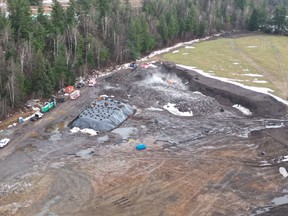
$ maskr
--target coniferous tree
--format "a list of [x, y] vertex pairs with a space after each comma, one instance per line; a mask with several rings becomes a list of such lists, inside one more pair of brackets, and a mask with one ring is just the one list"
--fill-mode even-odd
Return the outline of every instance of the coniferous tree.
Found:
[[251, 31], [253, 31], [258, 30], [259, 26], [258, 21], [258, 13], [256, 9], [254, 9], [249, 20], [248, 26], [248, 30]]

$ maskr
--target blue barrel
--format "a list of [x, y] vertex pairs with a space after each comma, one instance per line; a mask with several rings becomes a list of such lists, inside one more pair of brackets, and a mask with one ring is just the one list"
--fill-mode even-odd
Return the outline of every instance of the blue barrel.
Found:
[[19, 123], [23, 123], [24, 121], [23, 117], [19, 117], [18, 120]]
[[140, 144], [136, 146], [137, 151], [138, 150], [142, 150], [146, 149], [146, 145], [144, 144]]

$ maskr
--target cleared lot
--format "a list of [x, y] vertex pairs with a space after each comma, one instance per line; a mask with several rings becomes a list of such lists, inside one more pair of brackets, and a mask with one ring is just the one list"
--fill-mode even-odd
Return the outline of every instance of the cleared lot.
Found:
[[[78, 100], [65, 102], [37, 122], [14, 129], [11, 136], [11, 143], [0, 151], [0, 215], [7, 215], [217, 215], [246, 215], [258, 211], [265, 212], [266, 207], [275, 207], [280, 216], [283, 209], [272, 201], [277, 197], [286, 197], [287, 179], [283, 177], [279, 171], [280, 167], [288, 168], [281, 156], [286, 156], [288, 148], [287, 118], [271, 116], [266, 118], [250, 116], [245, 116], [224, 99], [208, 96], [192, 90], [194, 85], [189, 78], [195, 74], [184, 69], [182, 76], [172, 70], [168, 72], [162, 65], [145, 69], [139, 67], [136, 71], [124, 70], [99, 81], [95, 88], [84, 88]], [[106, 94], [131, 105], [136, 109], [136, 113], [121, 125], [122, 131], [105, 132], [94, 136], [78, 133], [71, 133], [67, 125], [90, 103], [102, 94]], [[194, 116], [177, 116], [170, 112], [168, 102], [176, 104], [180, 112], [193, 112]], [[138, 143], [147, 144], [147, 149], [139, 152], [135, 148]], [[198, 81], [205, 83], [205, 78], [198, 76]], [[194, 98], [198, 103], [193, 103]]]

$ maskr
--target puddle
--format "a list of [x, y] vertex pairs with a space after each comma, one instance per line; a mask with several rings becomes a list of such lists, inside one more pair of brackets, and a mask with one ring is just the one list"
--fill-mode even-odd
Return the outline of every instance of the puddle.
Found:
[[88, 159], [92, 157], [94, 153], [94, 148], [89, 148], [87, 149], [78, 151], [75, 155], [76, 157], [80, 157], [84, 159]]
[[37, 151], [37, 147], [32, 144], [28, 144], [27, 146], [17, 148], [17, 151], [19, 151], [27, 153]]
[[57, 216], [57, 214], [53, 212], [50, 211], [49, 208], [56, 203], [57, 203], [57, 202], [60, 198], [60, 196], [57, 196], [51, 199], [51, 200], [47, 202], [43, 208], [43, 210], [39, 213], [35, 215], [38, 216], [47, 216], [45, 215], [53, 216]]
[[255, 213], [250, 214], [249, 216], [254, 216], [259, 215], [264, 213], [269, 212], [272, 207], [263, 207], [263, 208], [256, 210]]
[[62, 135], [59, 133], [58, 133], [51, 135], [49, 138], [49, 140], [54, 142], [55, 141], [61, 140], [62, 139]]
[[254, 211], [255, 212], [249, 215], [252, 216], [261, 215], [261, 214], [269, 212], [272, 208], [283, 205], [288, 204], [288, 194], [283, 195], [285, 196], [280, 197], [276, 197], [271, 201], [273, 204], [273, 206], [268, 206], [260, 208]]
[[62, 122], [59, 123], [54, 125], [48, 125], [45, 130], [45, 132], [54, 133], [59, 133], [63, 131], [68, 125], [68, 122], [66, 121]]
[[281, 197], [275, 197], [272, 201], [273, 204], [275, 205], [279, 205], [288, 204], [288, 194], [285, 195]]
[[108, 135], [104, 135], [106, 136], [100, 137], [97, 139], [98, 142], [103, 143], [109, 140], [109, 139]]
[[115, 133], [121, 136], [123, 140], [124, 139], [128, 139], [131, 135], [136, 133], [138, 132], [137, 128], [136, 128], [130, 127], [132, 128], [118, 128], [112, 131], [112, 133]]
[[12, 134], [13, 134], [14, 131], [12, 130], [1, 130], [0, 132], [0, 136], [8, 136]]

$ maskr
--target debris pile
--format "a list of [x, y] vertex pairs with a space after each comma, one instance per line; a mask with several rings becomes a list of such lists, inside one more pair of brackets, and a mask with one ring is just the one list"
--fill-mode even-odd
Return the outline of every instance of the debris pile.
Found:
[[[178, 78], [174, 77], [164, 77], [160, 74], [154, 74], [151, 76], [147, 75], [147, 78], [142, 81], [138, 82], [138, 85], [134, 85], [131, 90], [131, 97], [139, 97], [141, 94], [142, 101], [146, 101], [145, 105], [155, 107], [156, 104], [162, 108], [166, 109], [169, 104], [174, 104], [173, 107], [177, 108], [180, 112], [185, 113], [189, 113], [189, 116], [200, 116], [220, 112], [221, 108], [220, 104], [214, 98], [204, 95], [199, 92], [192, 92], [188, 91], [188, 87]], [[141, 106], [141, 104], [138, 105]]]
[[105, 96], [106, 97], [101, 97], [97, 100], [93, 101], [92, 104], [85, 109], [70, 125], [71, 128], [76, 127], [81, 129], [85, 128], [89, 128], [98, 131], [109, 131], [117, 127], [129, 117], [127, 116], [133, 115], [134, 109], [129, 105], [116, 100]]

